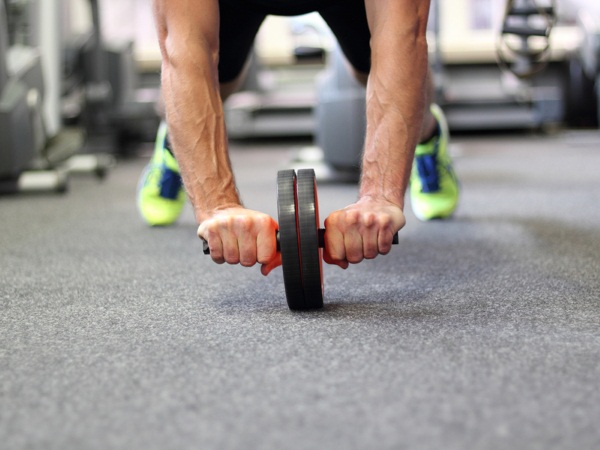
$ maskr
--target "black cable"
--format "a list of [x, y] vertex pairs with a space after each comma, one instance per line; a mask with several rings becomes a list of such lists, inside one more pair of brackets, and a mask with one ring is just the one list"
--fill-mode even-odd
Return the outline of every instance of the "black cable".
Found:
[[496, 52], [498, 63], [502, 69], [509, 71], [519, 78], [529, 78], [543, 70], [549, 61], [550, 53], [550, 35], [557, 21], [556, 10], [556, 0], [548, 0], [546, 6], [539, 5], [537, 0], [507, 0], [504, 16], [497, 44]]

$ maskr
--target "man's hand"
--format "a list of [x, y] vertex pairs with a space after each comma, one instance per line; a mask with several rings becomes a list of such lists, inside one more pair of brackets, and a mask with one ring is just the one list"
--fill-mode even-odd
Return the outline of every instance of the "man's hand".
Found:
[[337, 265], [345, 269], [350, 263], [355, 264], [360, 262], [364, 259], [372, 259], [381, 254], [387, 254], [391, 250], [393, 235], [405, 225], [405, 217], [400, 207], [385, 200], [376, 200], [369, 197], [363, 197], [358, 202], [331, 214], [325, 221], [326, 232], [325, 237], [326, 241], [325, 246], [324, 259], [327, 263]]
[[240, 207], [233, 207], [215, 211], [202, 221], [198, 229], [198, 236], [207, 241], [213, 261], [219, 264], [227, 263], [232, 264], [240, 264], [246, 267], [254, 266], [257, 262], [261, 264], [261, 273], [266, 276], [276, 267], [281, 265], [281, 258], [276, 248], [276, 233], [278, 226], [274, 219], [265, 214]]

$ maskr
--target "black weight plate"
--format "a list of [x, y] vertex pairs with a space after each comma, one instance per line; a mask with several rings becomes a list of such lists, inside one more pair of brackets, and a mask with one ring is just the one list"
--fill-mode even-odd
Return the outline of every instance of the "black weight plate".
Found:
[[305, 309], [314, 309], [323, 307], [322, 250], [319, 246], [319, 226], [318, 203], [315, 174], [313, 169], [303, 169], [298, 171], [297, 186], [298, 231], [300, 238], [300, 258], [305, 299]]
[[296, 174], [294, 170], [284, 170], [278, 172], [277, 183], [277, 200], [279, 227], [279, 243], [282, 260], [282, 264], [284, 283], [288, 305], [291, 310], [299, 310], [306, 309], [299, 250], [299, 240], [297, 226], [297, 213]]

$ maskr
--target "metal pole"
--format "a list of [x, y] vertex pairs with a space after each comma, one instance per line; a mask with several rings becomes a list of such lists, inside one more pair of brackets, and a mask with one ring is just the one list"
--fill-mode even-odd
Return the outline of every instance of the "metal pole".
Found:
[[57, 134], [61, 126], [61, 111], [60, 106], [61, 84], [61, 29], [60, 0], [31, 0], [39, 13], [37, 17], [39, 24], [31, 23], [30, 30], [39, 29], [36, 38], [40, 40], [36, 43], [40, 50], [42, 57], [42, 64], [45, 82], [44, 111], [44, 118], [48, 137]]
[[436, 102], [440, 103], [443, 97], [443, 64], [441, 46], [441, 15], [440, 0], [434, 0], [432, 4], [433, 8], [433, 27], [435, 48], [433, 65], [431, 64], [433, 75], [433, 81], [435, 90]]

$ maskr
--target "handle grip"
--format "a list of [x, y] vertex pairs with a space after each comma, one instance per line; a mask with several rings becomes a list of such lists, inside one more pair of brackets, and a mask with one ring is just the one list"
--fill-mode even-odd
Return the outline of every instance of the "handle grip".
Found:
[[[325, 233], [326, 231], [323, 227], [318, 230], [318, 242], [319, 248], [325, 248]], [[202, 238], [203, 246], [203, 252], [206, 256], [210, 254], [210, 250], [207, 241]], [[280, 244], [279, 229], [276, 233], [277, 251], [280, 252]], [[398, 234], [399, 233], [395, 233], [393, 237], [392, 244], [397, 245], [399, 241]]]

